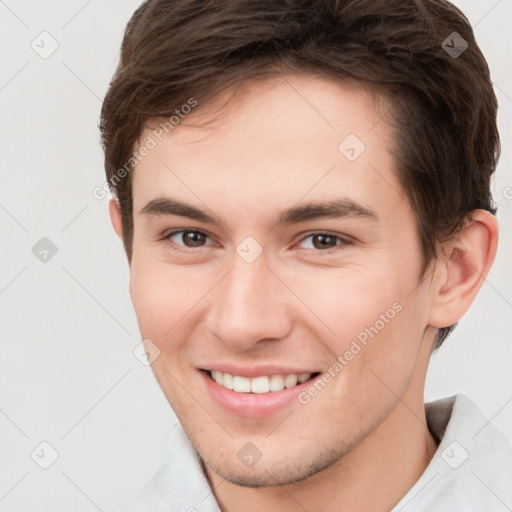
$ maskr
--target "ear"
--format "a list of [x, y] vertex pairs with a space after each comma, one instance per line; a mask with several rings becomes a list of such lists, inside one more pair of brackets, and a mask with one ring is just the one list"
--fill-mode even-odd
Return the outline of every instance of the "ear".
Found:
[[111, 198], [109, 202], [109, 210], [111, 222], [114, 230], [119, 238], [123, 241], [122, 219], [120, 206], [119, 202], [117, 198]]
[[488, 274], [496, 254], [498, 235], [498, 227], [496, 217], [485, 210], [475, 210], [470, 216], [461, 232], [451, 241], [446, 243], [443, 254], [437, 263], [432, 286], [433, 299], [430, 314], [429, 324], [437, 328], [446, 327], [458, 322], [470, 307]]

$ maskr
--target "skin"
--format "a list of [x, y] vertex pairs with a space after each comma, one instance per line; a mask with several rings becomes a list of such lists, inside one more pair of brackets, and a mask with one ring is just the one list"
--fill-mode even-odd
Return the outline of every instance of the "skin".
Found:
[[[134, 231], [130, 291], [142, 335], [160, 348], [160, 355], [152, 364], [153, 372], [188, 436], [204, 462], [217, 500], [224, 511], [280, 510], [389, 511], [423, 473], [437, 447], [426, 425], [423, 397], [425, 377], [436, 330], [459, 320], [469, 307], [488, 272], [496, 251], [497, 229], [495, 217], [478, 209], [458, 236], [443, 247], [439, 258], [423, 278], [421, 249], [414, 212], [397, 178], [392, 154], [393, 132], [381, 118], [374, 96], [354, 86], [311, 75], [289, 75], [246, 84], [234, 94], [198, 108], [156, 146], [133, 170]], [[306, 406], [298, 401], [264, 418], [240, 417], [227, 411], [207, 395], [199, 369], [219, 361], [243, 367], [268, 363], [325, 372], [362, 332], [397, 302], [402, 308]], [[315, 219], [288, 225], [274, 223], [280, 211], [301, 203], [346, 198], [372, 211], [377, 219], [360, 216]], [[161, 197], [175, 198], [221, 218], [222, 224], [214, 225], [182, 216], [142, 213], [148, 202]], [[352, 163], [337, 148], [350, 132], [363, 141], [367, 149]], [[236, 253], [237, 246], [249, 235], [262, 247], [262, 254], [250, 264]], [[250, 441], [263, 455], [256, 465], [248, 469], [236, 455]], [[171, 230], [190, 229], [207, 235], [198, 246], [188, 247], [180, 234], [165, 238]], [[121, 219], [116, 199], [109, 204], [113, 226], [121, 237]], [[342, 238], [329, 239], [325, 248], [311, 234], [328, 233]]]

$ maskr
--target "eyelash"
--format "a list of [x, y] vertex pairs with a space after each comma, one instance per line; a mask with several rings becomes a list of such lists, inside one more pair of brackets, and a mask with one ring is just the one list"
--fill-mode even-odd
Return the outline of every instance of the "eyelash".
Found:
[[[353, 243], [353, 241], [347, 237], [343, 237], [334, 233], [326, 231], [317, 231], [308, 233], [298, 240], [298, 244], [311, 237], [322, 235], [335, 238], [339, 241], [335, 246], [325, 250], [317, 249], [304, 249], [307, 250], [312, 250], [315, 252], [325, 254], [329, 254], [344, 247]], [[180, 245], [173, 242], [169, 239], [174, 235], [187, 232], [203, 235], [211, 239], [212, 237], [203, 231], [190, 229], [181, 229], [177, 230], [174, 230], [165, 234], [161, 239], [161, 241], [169, 245], [174, 250], [178, 252], [187, 253], [194, 252], [194, 249], [201, 249], [206, 246], [200, 246], [196, 248], [188, 248], [184, 249]]]

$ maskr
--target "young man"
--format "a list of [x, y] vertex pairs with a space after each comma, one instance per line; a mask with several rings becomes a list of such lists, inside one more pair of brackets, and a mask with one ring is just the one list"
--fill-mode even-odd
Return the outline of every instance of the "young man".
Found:
[[268, 0], [149, 0], [138, 9], [127, 26], [118, 67], [103, 105], [101, 123], [107, 177], [116, 197], [110, 203], [111, 222], [125, 246], [131, 268], [131, 294], [148, 357], [157, 380], [179, 420], [171, 437], [166, 465], [123, 511], [360, 511], [505, 510], [512, 507], [512, 448], [466, 396], [460, 395], [424, 405], [423, 392], [429, 358], [469, 308], [494, 260], [498, 232], [489, 185], [499, 154], [495, 101], [488, 69], [465, 17], [443, 0], [274, 1]]

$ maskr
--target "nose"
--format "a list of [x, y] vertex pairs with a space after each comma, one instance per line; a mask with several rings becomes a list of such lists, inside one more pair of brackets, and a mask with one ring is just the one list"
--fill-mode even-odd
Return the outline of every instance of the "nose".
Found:
[[212, 299], [212, 304], [208, 316], [208, 324], [210, 333], [217, 337], [226, 345], [233, 350], [244, 351], [250, 350], [263, 341], [278, 340], [287, 336], [292, 328], [291, 312], [288, 306], [291, 300], [290, 293], [268, 265], [266, 260], [262, 257], [251, 263], [246, 262], [235, 253], [231, 269], [215, 289]]

